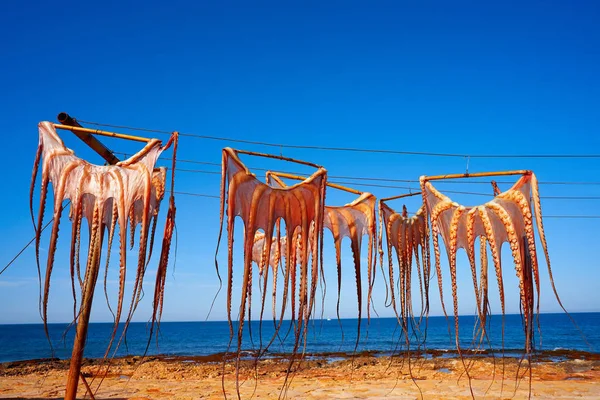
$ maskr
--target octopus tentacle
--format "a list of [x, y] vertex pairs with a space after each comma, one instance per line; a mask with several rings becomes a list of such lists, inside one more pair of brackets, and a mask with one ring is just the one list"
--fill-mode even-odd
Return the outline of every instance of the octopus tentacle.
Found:
[[83, 287], [83, 281], [81, 276], [80, 257], [81, 239], [81, 235], [82, 215], [78, 215], [79, 221], [77, 221], [75, 237], [75, 265], [80, 289], [84, 288]]
[[37, 226], [35, 222], [34, 214], [33, 209], [33, 203], [35, 183], [37, 179], [37, 175], [39, 168], [40, 160], [44, 149], [43, 142], [42, 138], [40, 137], [37, 149], [32, 172], [32, 176], [30, 186], [29, 204], [30, 212], [31, 217], [34, 230], [37, 231]]
[[[379, 201], [378, 206], [379, 229], [378, 236], [378, 247], [380, 266], [382, 274], [385, 280], [384, 264], [383, 263], [384, 253], [382, 244], [383, 240], [383, 220], [382, 201]], [[385, 291], [386, 295], [384, 303], [387, 307], [389, 293], [387, 285], [385, 285]], [[386, 234], [387, 236], [387, 231]], [[392, 246], [387, 246], [390, 247]]]
[[457, 247], [456, 246], [457, 240], [458, 224], [460, 216], [465, 212], [465, 207], [459, 206], [455, 208], [450, 224], [449, 231], [450, 235], [448, 255], [450, 262], [450, 271], [452, 291], [454, 317], [455, 339], [456, 347], [460, 358], [465, 370], [469, 383], [469, 388], [473, 397], [474, 397], [471, 383], [471, 378], [463, 357], [460, 344], [459, 325], [458, 302], [457, 289], [456, 266]]
[[[501, 344], [502, 350], [504, 353], [505, 333], [505, 299], [501, 263], [494, 229], [488, 214], [488, 210], [483, 206], [479, 206], [477, 209], [483, 225], [492, 256], [496, 275], [502, 315], [501, 334]], [[503, 368], [504, 370], [504, 363]]]
[[[161, 248], [161, 252], [156, 276], [153, 303], [153, 308], [149, 338], [144, 354], [148, 351], [155, 324], [157, 325], [157, 332], [160, 330], [160, 321], [162, 317], [164, 298], [164, 292], [166, 281], [166, 274], [169, 258], [170, 248], [173, 231], [175, 223], [175, 219], [176, 209], [173, 196], [172, 194], [169, 200], [169, 209], [168, 209], [163, 238], [163, 245]], [[158, 339], [158, 332], [157, 334], [157, 341]]]
[[109, 229], [106, 263], [105, 263], [104, 286], [104, 292], [108, 308], [112, 315], [114, 321], [115, 315], [110, 304], [110, 301], [108, 296], [107, 285], [108, 272], [110, 260], [111, 251], [115, 229], [118, 217], [118, 212], [116, 203], [113, 199], [111, 221]]
[[517, 235], [512, 221], [507, 211], [500, 205], [491, 201], [486, 206], [494, 212], [500, 219], [506, 230], [515, 266], [516, 273], [519, 280], [519, 287], [521, 303], [522, 308], [525, 315], [526, 343], [526, 352], [529, 353], [531, 344], [531, 334], [530, 330], [531, 326], [531, 311], [528, 302], [529, 295], [527, 292], [527, 287], [525, 281], [525, 277], [524, 266], [521, 253], [520, 239]]
[[296, 273], [295, 269], [296, 259], [296, 231], [287, 222], [291, 220], [291, 206], [289, 196], [284, 196], [284, 204], [285, 216], [284, 220], [286, 224], [285, 228], [286, 230], [287, 243], [286, 250], [286, 264], [284, 274], [284, 285], [282, 297], [282, 303], [279, 321], [277, 328], [274, 332], [278, 332], [283, 320], [287, 303], [290, 279], [292, 280], [291, 309], [291, 322], [293, 322], [295, 318], [295, 281]]
[[291, 256], [292, 261], [289, 265], [290, 271], [290, 291], [291, 317], [291, 321], [295, 322], [296, 319], [297, 303], [298, 305], [296, 293], [297, 273], [297, 265], [296, 261], [298, 257], [301, 257], [302, 245], [299, 235], [295, 229], [292, 234], [293, 240]]
[[315, 206], [318, 211], [315, 216], [314, 225], [315, 223], [315, 236], [313, 238], [316, 250], [318, 245], [318, 253], [316, 251], [312, 254], [316, 263], [318, 254], [318, 261], [320, 266], [320, 270], [322, 275], [324, 288], [322, 304], [323, 310], [324, 312], [324, 307], [326, 288], [324, 269], [324, 249], [323, 230], [325, 221], [324, 218], [325, 212], [326, 190], [327, 184], [326, 186], [327, 173], [324, 171], [324, 179], [321, 180], [319, 189], [318, 198], [315, 202]]
[[52, 345], [49, 338], [49, 334], [47, 324], [47, 308], [50, 284], [50, 279], [54, 263], [54, 260], [57, 244], [60, 221], [63, 209], [63, 200], [65, 193], [65, 186], [70, 174], [78, 165], [78, 163], [74, 161], [67, 165], [64, 170], [59, 182], [57, 184], [54, 202], [54, 211], [52, 232], [50, 238], [50, 243], [48, 249], [48, 255], [45, 279], [43, 299], [43, 306], [42, 317], [44, 324], [44, 329], [52, 349]]
[[419, 252], [418, 248], [419, 244], [418, 242], [419, 234], [414, 230], [418, 230], [418, 225], [411, 225], [412, 242], [411, 240], [412, 248], [412, 253], [411, 258], [414, 254], [419, 285], [420, 301], [421, 308], [420, 313], [419, 321], [417, 325], [420, 325], [424, 312], [424, 299], [423, 284], [423, 280], [421, 272], [421, 263], [419, 257]]
[[43, 295], [43, 302], [42, 317], [45, 333], [53, 353], [53, 347], [50, 338], [47, 323], [47, 309], [50, 284], [50, 279], [54, 262], [54, 258], [55, 254], [61, 215], [63, 210], [62, 204], [60, 204], [54, 213], [54, 219], [50, 242], [48, 249], [48, 257]]
[[[262, 348], [262, 323], [265, 304], [267, 292], [268, 272], [270, 264], [273, 234], [273, 231], [277, 222], [273, 220], [273, 223], [269, 223], [265, 232], [265, 238], [261, 262], [266, 266], [264, 276], [264, 286], [262, 296], [261, 309], [259, 323], [259, 342], [260, 340], [259, 355]], [[273, 215], [275, 210], [275, 206], [279, 198], [276, 193], [272, 193], [269, 197], [269, 215]], [[279, 255], [276, 253], [276, 260], [278, 260]], [[276, 237], [278, 245], [280, 240]], [[274, 270], [274, 275], [276, 275], [276, 270]]]
[[531, 212], [531, 207], [528, 200], [523, 193], [517, 190], [511, 190], [496, 196], [499, 198], [508, 200], [516, 204], [520, 208], [523, 219], [527, 245], [533, 271], [533, 277], [535, 282], [537, 295], [537, 312], [539, 315], [540, 286], [539, 275], [539, 268], [537, 258], [533, 224], [533, 218]]
[[129, 241], [130, 239], [130, 246], [129, 244], [130, 249], [133, 249], [135, 242], [135, 235], [136, 225], [133, 221], [135, 220], [135, 205], [136, 204], [132, 203], [129, 209], [130, 230], [130, 236]]
[[73, 321], [77, 320], [77, 304], [75, 284], [75, 257], [77, 257], [77, 262], [79, 262], [78, 257], [79, 257], [78, 250], [76, 253], [77, 246], [76, 246], [79, 240], [78, 233], [80, 230], [82, 207], [80, 199], [78, 199], [72, 202], [71, 210], [73, 218], [72, 227], [70, 253], [70, 272], [73, 301]]
[[149, 264], [152, 256], [152, 251], [154, 246], [155, 232], [156, 231], [158, 215], [159, 211], [159, 207], [157, 207], [155, 213], [155, 214], [150, 216], [151, 224], [150, 233], [149, 237], [150, 241], [148, 248], [148, 254], [146, 262], [146, 266]]
[[233, 272], [233, 238], [235, 226], [234, 220], [233, 209], [232, 207], [228, 207], [228, 222], [227, 226], [228, 244], [228, 254], [227, 293], [227, 313], [230, 332], [230, 339], [233, 338], [234, 332], [233, 328], [233, 324], [231, 315], [232, 303]]
[[218, 260], [217, 258], [218, 254], [223, 231], [224, 214], [225, 210], [226, 192], [227, 165], [226, 160], [226, 155], [223, 151], [222, 156], [221, 172], [220, 189], [220, 195], [219, 218], [219, 230], [217, 242], [214, 259], [215, 265], [216, 274], [219, 281], [219, 287], [214, 297], [212, 302], [206, 319], [209, 317], [217, 297], [220, 292], [222, 288], [222, 279], [220, 275], [219, 268]]
[[[280, 224], [280, 219], [278, 219], [276, 223], [276, 238], [277, 248], [276, 246], [277, 256], [276, 258], [277, 262], [273, 266], [272, 291], [272, 307], [273, 323], [276, 328], [276, 298], [278, 277], [278, 269], [281, 262], [280, 257], [282, 256], [281, 243], [282, 237], [281, 239]], [[290, 244], [286, 242], [286, 248]]]
[[42, 187], [40, 195], [40, 204], [37, 227], [36, 232], [35, 244], [36, 260], [39, 282], [39, 308], [40, 316], [43, 316], [42, 309], [42, 281], [41, 277], [40, 256], [40, 252], [41, 232], [46, 200], [47, 192], [47, 188], [49, 183], [49, 179], [47, 175], [43, 174], [42, 179]]
[[[394, 288], [394, 276], [392, 256], [392, 244], [390, 240], [388, 240], [388, 266], [389, 286], [391, 305], [397, 319], [400, 324], [399, 315], [397, 309]], [[391, 233], [391, 223], [388, 223], [387, 230], [388, 237]], [[400, 254], [398, 249], [396, 249], [396, 253], [398, 260], [399, 265], [400, 263]]]
[[145, 263], [150, 221], [150, 203], [151, 187], [152, 189], [150, 172], [145, 168], [140, 166], [140, 169], [143, 175], [144, 181], [144, 190], [143, 205], [142, 218], [140, 230], [140, 234], [138, 258], [138, 267], [134, 284], [134, 288], [132, 302], [130, 306], [130, 311], [125, 325], [124, 334], [126, 330], [135, 310], [141, 299], [142, 289], [142, 284], [144, 276], [146, 264]]
[[373, 232], [370, 232], [368, 241], [367, 272], [368, 289], [367, 298], [367, 317], [368, 323], [370, 323], [371, 315], [370, 313], [372, 301], [372, 293], [374, 284], [376, 263], [376, 257], [374, 257], [374, 238], [375, 236]]
[[482, 337], [484, 336], [487, 316], [487, 311], [489, 307], [488, 292], [488, 263], [486, 241], [487, 241], [484, 237], [480, 237], [480, 275], [481, 279], [480, 286], [481, 310], [480, 311], [481, 317], [480, 315], [482, 330]]
[[269, 269], [270, 263], [269, 261], [271, 256], [272, 236], [272, 232], [268, 232], [265, 237], [263, 256], [262, 257], [261, 263], [266, 262], [266, 268], [264, 268], [262, 295], [261, 304], [261, 308], [259, 322], [259, 339], [260, 343], [259, 348], [259, 355], [262, 348], [262, 323], [264, 312], [266, 300]]
[[359, 244], [359, 240], [355, 231], [351, 238], [351, 244], [354, 261], [355, 269], [356, 289], [357, 291], [358, 307], [357, 337], [355, 345], [354, 352], [357, 350], [361, 335], [361, 328], [362, 306], [362, 295], [361, 272], [360, 253]]
[[308, 266], [308, 237], [307, 233], [308, 229], [308, 222], [306, 206], [300, 198], [300, 194], [294, 193], [299, 203], [301, 217], [300, 232], [301, 254], [300, 283], [299, 301], [297, 335], [296, 333], [295, 351], [299, 343], [300, 335], [300, 331], [304, 325], [303, 325], [308, 316]]
[[419, 228], [421, 236], [421, 257], [423, 261], [423, 275], [424, 285], [425, 307], [425, 315], [427, 319], [429, 312], [429, 292], [430, 272], [431, 264], [430, 266], [429, 247], [429, 239], [426, 226], [427, 226], [428, 222], [426, 218], [424, 218], [424, 226], [419, 224]]
[[457, 241], [458, 222], [461, 216], [465, 211], [464, 207], [457, 207], [452, 215], [449, 232], [450, 232], [449, 248], [448, 255], [449, 258], [452, 287], [454, 310], [456, 341], [457, 348], [460, 349], [459, 336], [458, 311], [458, 299], [456, 295], [457, 291], [456, 273]]
[[495, 232], [486, 208], [482, 206], [476, 208], [477, 209], [486, 233], [487, 241], [488, 241], [494, 264], [498, 286], [499, 293], [502, 313], [504, 316], [505, 312], [505, 299], [503, 283], [501, 262], [500, 259], [500, 255], [498, 252], [498, 246], [495, 237]]
[[432, 225], [432, 232], [434, 248], [435, 259], [436, 267], [436, 272], [438, 276], [438, 284], [440, 293], [440, 297], [443, 311], [445, 316], [447, 317], [443, 297], [442, 279], [440, 259], [440, 252], [438, 238], [439, 233], [440, 233], [438, 225], [438, 217], [445, 211], [450, 209], [456, 205], [456, 203], [453, 204], [450, 200], [444, 200], [436, 205], [431, 212], [430, 216]]
[[[556, 288], [552, 272], [546, 237], [545, 234], [543, 225], [541, 203], [539, 193], [539, 186], [537, 178], [535, 174], [531, 173], [531, 183], [533, 206], [537, 228], [539, 237], [541, 242], [545, 257], [548, 270], [549, 279], [556, 298], [560, 306], [566, 314], [567, 312], [561, 301]], [[538, 299], [538, 305], [539, 303], [539, 297]]]
[[[338, 288], [336, 309], [338, 322], [341, 331], [342, 339], [342, 343], [344, 340], [344, 336], [343, 327], [340, 316], [340, 308], [341, 292], [342, 276], [341, 253], [341, 240], [335, 239], [334, 246], [335, 246], [336, 259], [337, 281]], [[335, 238], [335, 233], [333, 237]]]
[[[127, 209], [124, 196], [119, 196], [117, 200], [117, 210], [119, 225], [119, 281], [117, 306], [114, 319], [115, 321], [108, 346], [105, 355], [106, 358], [111, 349], [116, 336], [122, 313], [123, 307], [125, 284], [126, 280], [127, 238], [127, 216], [126, 211]], [[124, 187], [123, 182], [120, 178], [116, 180], [117, 189], [117, 193], [122, 194], [124, 193]]]
[[[485, 331], [485, 318], [483, 315], [483, 305], [481, 301], [479, 285], [478, 285], [476, 268], [474, 242], [475, 244], [475, 236], [474, 227], [477, 209], [473, 208], [467, 212], [466, 227], [467, 243], [468, 241], [467, 251], [471, 272], [475, 294], [477, 307], [478, 317], [481, 324], [482, 336]], [[483, 249], [485, 249], [484, 245]]]
[[443, 298], [443, 293], [442, 274], [441, 269], [440, 250], [438, 238], [439, 232], [437, 225], [437, 221], [433, 222], [432, 220], [432, 232], [434, 252], [436, 272], [437, 276], [441, 304], [443, 312], [447, 319], [447, 314]]

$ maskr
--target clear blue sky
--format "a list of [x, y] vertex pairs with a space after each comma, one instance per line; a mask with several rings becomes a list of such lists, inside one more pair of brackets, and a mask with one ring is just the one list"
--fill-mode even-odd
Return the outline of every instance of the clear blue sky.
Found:
[[[0, 267], [4, 266], [34, 233], [28, 215], [28, 190], [37, 140], [37, 123], [64, 110], [83, 120], [273, 142], [471, 154], [494, 153], [509, 154], [600, 153], [600, 25], [600, 6], [595, 2], [382, 2], [372, 3], [349, 1], [327, 2], [139, 2], [132, 4], [73, 2], [10, 2], [3, 5], [0, 26], [4, 54], [0, 69], [5, 171], [0, 232]], [[170, 269], [166, 289], [164, 320], [203, 320], [218, 286], [212, 260], [218, 226], [217, 199], [178, 196], [178, 241], [177, 268]], [[597, 233], [600, 220], [549, 219], [545, 221], [557, 287], [567, 308], [572, 311], [600, 311], [600, 256]], [[463, 159], [282, 149], [285, 155], [324, 164], [332, 174], [417, 180], [419, 175], [464, 172], [467, 163]], [[40, 322], [34, 250], [30, 248], [0, 278], [0, 323]], [[600, 181], [600, 159], [470, 159], [470, 171], [528, 168], [534, 170], [541, 181]], [[50, 321], [69, 321], [72, 309], [68, 273], [69, 224], [63, 221], [50, 297]], [[183, 137], [179, 158], [219, 163], [222, 143]], [[597, 200], [543, 200], [546, 215], [599, 215]], [[179, 191], [218, 194], [219, 175], [180, 172], [176, 184]], [[342, 317], [355, 317], [356, 300], [350, 250], [345, 241]], [[503, 252], [508, 312], [518, 312], [518, 287], [508, 251]], [[541, 186], [542, 195], [600, 196], [600, 186]], [[473, 295], [463, 253], [459, 275], [461, 313], [473, 314]], [[325, 256], [329, 284], [325, 314], [335, 317], [333, 253], [328, 249]], [[542, 311], [559, 311], [543, 268]], [[69, 146], [93, 163], [101, 160], [68, 132], [62, 134]], [[155, 267], [150, 267], [145, 302], [134, 319], [145, 322], [150, 316], [150, 296]], [[96, 295], [92, 321], [111, 321], [101, 290]], [[375, 303], [382, 317], [392, 315], [383, 305], [381, 274], [376, 283]], [[225, 319], [225, 295], [221, 292], [211, 319]], [[118, 265], [112, 263], [108, 285], [114, 303]], [[135, 144], [105, 140], [112, 149], [132, 152]], [[352, 199], [329, 190], [328, 201], [332, 206]], [[432, 285], [432, 315], [440, 314], [438, 289]], [[379, 197], [403, 192], [392, 188], [369, 188]], [[491, 192], [491, 186], [466, 185], [445, 187]], [[464, 196], [455, 198], [473, 206], [485, 198]], [[260, 159], [246, 159], [249, 166], [275, 166]], [[219, 171], [218, 167], [180, 164], [180, 167]], [[246, 145], [244, 149], [280, 152], [276, 149]], [[493, 310], [499, 312], [497, 294], [492, 288]], [[298, 170], [295, 166], [276, 164], [277, 169]], [[407, 203], [414, 212], [417, 200]], [[326, 231], [326, 244], [333, 242]], [[447, 262], [442, 264], [448, 278]]]

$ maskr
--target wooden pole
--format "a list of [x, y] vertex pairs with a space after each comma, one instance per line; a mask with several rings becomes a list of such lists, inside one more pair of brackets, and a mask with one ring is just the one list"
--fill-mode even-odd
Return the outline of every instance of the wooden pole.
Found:
[[[101, 245], [101, 241], [98, 237], [92, 245], [95, 249], [90, 249], [93, 258], [89, 264], [90, 271], [85, 271], [88, 278], [84, 285], [81, 301], [80, 314], [77, 323], [76, 334], [73, 347], [66, 387], [65, 400], [75, 400], [77, 395], [77, 389], [80, 376], [82, 363], [90, 316], [94, 293], [98, 276], [100, 263]], [[96, 235], [102, 235], [102, 232], [97, 232]]]
[[[93, 136], [86, 132], [74, 131], [72, 132], [83, 141], [95, 151], [111, 165], [117, 164], [120, 160], [105, 146]], [[82, 126], [73, 118], [69, 114], [65, 112], [58, 113], [57, 119], [62, 125], [67, 126], [77, 127], [81, 128]]]
[[476, 173], [454, 174], [441, 175], [429, 176], [424, 176], [420, 178], [425, 181], [439, 180], [461, 178], [467, 178], [484, 177], [497, 176], [524, 175], [532, 172], [528, 170], [516, 170], [514, 171], [504, 171], [490, 172]]
[[[278, 183], [283, 184], [280, 177], [302, 181], [308, 179], [302, 176], [281, 172], [275, 172], [269, 171], [266, 173], [274, 178]], [[327, 186], [334, 188], [352, 193], [359, 195], [362, 195], [364, 192], [344, 186], [338, 184], [327, 182]]]
[[80, 374], [81, 378], [82, 382], [83, 382], [88, 394], [90, 395], [91, 399], [91, 400], [95, 400], [95, 397], [93, 392], [87, 381], [84, 376], [83, 373]]
[[500, 194], [501, 192], [498, 186], [496, 181], [492, 179], [491, 184], [493, 188], [493, 195], [496, 196]]
[[319, 169], [323, 168], [322, 166], [309, 162], [295, 159], [287, 157], [268, 154], [264, 153], [254, 152], [242, 150], [233, 149], [234, 152], [238, 154], [245, 154], [247, 155], [263, 157], [277, 159], [292, 162], [309, 166]]

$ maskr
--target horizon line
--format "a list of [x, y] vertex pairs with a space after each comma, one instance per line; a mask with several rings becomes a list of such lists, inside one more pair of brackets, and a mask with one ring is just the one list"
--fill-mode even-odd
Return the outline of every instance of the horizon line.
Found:
[[[198, 323], [229, 322], [228, 320], [164, 320], [159, 323]], [[600, 309], [596, 311], [575, 311], [566, 313], [562, 311], [548, 312], [541, 312], [538, 314], [562, 314], [567, 315], [577, 314], [600, 313]], [[5, 323], [0, 323], [0, 326], [5, 325], [43, 325], [43, 322], [38, 322]], [[338, 321], [337, 317], [335, 318], [311, 318], [310, 321]], [[370, 320], [385, 319], [398, 319], [394, 316], [384, 317], [372, 316]], [[89, 324], [114, 324], [114, 321], [93, 321]], [[445, 316], [443, 315], [430, 315], [426, 318], [441, 317], [450, 319], [455, 317], [452, 315]], [[67, 322], [50, 322], [46, 325], [71, 324], [72, 320]], [[459, 317], [477, 317], [477, 314], [459, 314]], [[345, 320], [358, 320], [358, 318], [342, 317], [344, 318], [339, 318], [340, 321]], [[522, 313], [507, 313], [503, 316], [513, 316], [515, 315], [522, 316]], [[130, 323], [149, 323], [152, 321], [130, 321]], [[488, 317], [498, 316], [502, 317], [502, 314], [489, 314]], [[362, 317], [362, 321], [368, 321], [368, 317]], [[271, 319], [263, 319], [262, 322], [266, 322], [271, 321]], [[235, 323], [240, 322], [237, 320], [233, 320], [230, 322]], [[292, 320], [289, 319], [283, 319], [284, 322]], [[260, 320], [252, 320], [252, 322], [260, 322]], [[127, 321], [122, 321], [118, 324], [123, 324]], [[420, 317], [415, 315], [414, 318], [418, 318]], [[244, 321], [245, 323], [249, 321]]]

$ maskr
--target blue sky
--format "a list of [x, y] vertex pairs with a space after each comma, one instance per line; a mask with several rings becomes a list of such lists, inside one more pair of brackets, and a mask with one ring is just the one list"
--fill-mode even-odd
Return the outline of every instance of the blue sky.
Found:
[[[4, 5], [0, 23], [4, 57], [0, 67], [0, 107], [3, 111], [4, 166], [3, 222], [0, 226], [0, 267], [4, 266], [33, 235], [28, 209], [28, 190], [37, 141], [37, 122], [54, 119], [60, 110], [85, 120], [269, 142], [469, 154], [599, 154], [600, 64], [600, 6], [594, 2], [377, 2], [228, 2], [170, 2], [166, 3], [12, 2]], [[178, 195], [178, 248], [176, 268], [170, 270], [166, 288], [164, 320], [203, 320], [218, 286], [213, 261], [218, 225], [218, 200], [214, 199]], [[596, 233], [600, 219], [545, 219], [555, 281], [569, 311], [600, 311], [600, 256]], [[270, 148], [244, 144], [247, 150], [274, 152], [323, 164], [331, 174], [417, 180], [420, 175], [465, 172], [466, 159]], [[30, 248], [0, 278], [0, 323], [40, 323], [34, 250]], [[469, 159], [469, 171], [531, 168], [541, 181], [599, 181], [600, 159]], [[49, 305], [50, 321], [69, 321], [72, 309], [67, 256], [69, 224], [63, 221]], [[231, 143], [184, 137], [181, 142], [180, 159], [220, 162], [220, 148]], [[599, 215], [597, 200], [546, 200], [542, 202], [545, 215]], [[218, 195], [219, 175], [179, 172], [176, 184], [178, 191]], [[356, 316], [356, 298], [349, 245], [345, 242], [342, 317]], [[600, 196], [600, 186], [541, 185], [542, 196]], [[459, 274], [460, 313], [474, 313], [472, 288], [463, 253]], [[508, 312], [518, 312], [518, 287], [508, 251], [503, 251]], [[335, 317], [333, 253], [328, 249], [325, 255], [328, 285], [325, 315]], [[542, 312], [558, 311], [544, 268], [542, 275]], [[68, 132], [61, 133], [66, 143], [84, 158], [97, 163], [101, 160]], [[111, 321], [102, 291], [97, 292], [91, 321]], [[296, 166], [245, 157], [248, 166], [298, 170]], [[375, 289], [375, 303], [381, 316], [393, 315], [383, 307], [383, 283], [379, 274]], [[225, 295], [222, 291], [210, 319], [226, 319]], [[400, 188], [358, 187], [381, 197], [402, 193]], [[110, 265], [108, 293], [114, 303], [118, 265]], [[103, 140], [114, 151], [135, 152], [136, 144]], [[134, 318], [143, 322], [150, 317], [150, 299], [148, 295]], [[343, 204], [353, 198], [329, 190], [327, 199], [331, 205]], [[490, 192], [489, 185], [464, 184], [445, 188]], [[439, 296], [434, 284], [432, 291], [432, 315], [440, 315]], [[469, 206], [483, 202], [483, 197], [455, 196]], [[179, 164], [180, 168], [220, 171], [218, 167]], [[151, 265], [145, 292], [151, 291], [154, 269]], [[492, 289], [492, 309], [499, 313], [497, 293]], [[416, 199], [406, 203], [414, 211], [418, 206]], [[328, 231], [325, 243], [333, 244]]]

